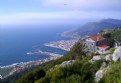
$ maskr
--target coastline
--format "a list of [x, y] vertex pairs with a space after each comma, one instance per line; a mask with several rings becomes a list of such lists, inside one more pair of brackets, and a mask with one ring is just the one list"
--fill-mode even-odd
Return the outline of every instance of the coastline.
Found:
[[70, 51], [70, 49], [61, 48], [48, 43], [49, 44], [45, 44], [45, 46], [49, 47], [56, 48], [66, 51]]
[[[42, 55], [40, 54], [43, 54], [49, 56], [48, 58], [37, 60], [33, 60], [25, 62], [16, 63], [10, 64], [12, 65], [0, 66], [0, 68], [1, 70], [10, 69], [9, 71], [10, 72], [4, 75], [0, 75], [1, 76], [0, 79], [3, 79], [8, 77], [12, 75], [17, 72], [21, 72], [23, 70], [27, 68], [31, 68], [30, 67], [39, 65], [43, 64], [52, 60], [55, 60], [63, 56], [64, 55], [49, 52], [45, 51], [37, 50], [39, 51], [33, 52], [27, 52], [26, 54], [31, 56], [32, 55], [37, 56], [35, 55], [40, 56]], [[78, 40], [79, 39], [72, 39], [68, 40], [62, 40], [54, 42], [52, 42], [44, 44], [44, 46], [55, 48], [61, 49], [66, 51], [70, 51], [70, 50], [73, 46]]]
[[[64, 55], [62, 55], [51, 53], [51, 55], [47, 58], [39, 60], [33, 61], [22, 62], [18, 63], [14, 63], [10, 65], [4, 66], [0, 66], [0, 70], [2, 71], [3, 70], [4, 71], [5, 70], [10, 73], [7, 74], [5, 75], [0, 75], [0, 79], [3, 79], [8, 77], [12, 75], [17, 72], [21, 72], [23, 70], [27, 68], [29, 68], [33, 66], [41, 65], [47, 62], [58, 59], [63, 56]], [[11, 69], [8, 71], [6, 70]]]
[[78, 39], [72, 39], [68, 40], [63, 40], [55, 42], [52, 42], [44, 44], [44, 45], [49, 47], [61, 49], [66, 51], [70, 51], [70, 50], [77, 41], [78, 43]]

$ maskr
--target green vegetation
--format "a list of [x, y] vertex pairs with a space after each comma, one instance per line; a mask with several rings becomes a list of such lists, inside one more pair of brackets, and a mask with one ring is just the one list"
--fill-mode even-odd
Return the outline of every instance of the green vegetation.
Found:
[[101, 55], [97, 52], [93, 53], [90, 55], [96, 56], [97, 55]]
[[[43, 71], [45, 72], [45, 76], [40, 74], [42, 72], [38, 72], [40, 75], [40, 77], [36, 79], [35, 80], [36, 74], [35, 75], [34, 71], [32, 71], [29, 73], [25, 75], [20, 79], [16, 82], [19, 83], [33, 83], [31, 82], [40, 83], [94, 83], [94, 76], [96, 72], [100, 67], [103, 61], [101, 60], [98, 61], [93, 64], [88, 61], [91, 59], [91, 56], [88, 56], [88, 58], [83, 50], [85, 48], [82, 44], [78, 42], [71, 50], [71, 51], [61, 58], [55, 61], [51, 61], [51, 62], [43, 66], [42, 67]], [[76, 62], [70, 65], [62, 67], [55, 67], [55, 65], [58, 65], [65, 61], [67, 61], [68, 60], [76, 60]], [[38, 71], [41, 69], [36, 69], [36, 71]]]
[[111, 48], [109, 53], [112, 54], [114, 53], [115, 49], [116, 48]]
[[111, 31], [110, 30], [111, 36], [111, 38], [115, 40], [116, 41], [121, 42], [121, 29], [115, 29]]
[[114, 63], [109, 66], [110, 68], [110, 69], [104, 76], [101, 80], [100, 83], [121, 83], [121, 62], [118, 62]]
[[100, 31], [100, 34], [105, 37], [108, 38], [109, 43], [106, 44], [112, 47], [114, 47], [114, 42], [121, 42], [121, 27], [119, 27], [119, 28], [107, 30]]
[[[87, 56], [86, 55], [83, 51], [82, 49], [85, 47], [80, 43], [79, 43], [75, 44], [75, 45], [71, 50], [71, 51], [64, 56], [59, 59], [58, 60], [49, 62], [49, 63], [42, 66], [41, 66], [44, 70], [44, 72], [45, 70], [47, 75], [47, 71], [48, 72], [50, 68], [52, 68], [56, 65], [60, 64], [64, 61], [76, 59], [79, 60], [83, 57]], [[30, 83], [32, 82], [35, 81], [34, 77], [37, 75], [33, 75], [34, 71], [31, 71], [31, 72], [25, 75], [19, 80], [18, 79], [18, 83], [23, 83], [25, 79], [26, 79], [30, 80], [26, 82]], [[35, 70], [37, 71], [41, 70], [39, 69]], [[70, 79], [69, 77], [68, 79]], [[56, 71], [56, 70], [55, 69], [55, 71]], [[30, 77], [30, 75], [31, 75], [31, 76]], [[32, 78], [32, 77], [33, 77], [34, 78]]]
[[121, 27], [117, 29], [107, 30], [101, 31], [100, 34], [107, 38], [114, 40], [117, 42], [121, 42]]
[[95, 73], [100, 67], [102, 62], [100, 61], [99, 61], [94, 64], [90, 64], [92, 63], [87, 62], [87, 59], [83, 59], [83, 60], [78, 61], [71, 65], [70, 65], [63, 67], [58, 67], [50, 71], [47, 71], [46, 76], [41, 79], [35, 82], [38, 83], [94, 83], [94, 77]]
[[[100, 83], [121, 83], [121, 62], [112, 62], [109, 66], [110, 70], [106, 72], [106, 73], [101, 80]], [[121, 42], [121, 27], [116, 29], [103, 31], [103, 36], [108, 37], [110, 39], [114, 40], [116, 42]], [[112, 54], [114, 53], [115, 49], [116, 48], [111, 48], [109, 53]]]
[[34, 83], [34, 81], [39, 79], [45, 76], [45, 71], [41, 69], [37, 69], [39, 70], [36, 70], [27, 74], [24, 76], [19, 80], [18, 79], [18, 83]]
[[101, 55], [104, 56], [105, 56], [109, 54], [113, 54], [116, 48], [111, 48], [108, 53], [104, 54]]

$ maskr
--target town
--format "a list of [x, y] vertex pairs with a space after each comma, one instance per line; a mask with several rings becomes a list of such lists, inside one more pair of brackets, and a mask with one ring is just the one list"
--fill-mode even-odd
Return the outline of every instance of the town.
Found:
[[70, 50], [77, 41], [78, 43], [78, 39], [71, 39], [69, 40], [63, 40], [55, 42], [52, 42], [45, 44], [45, 46], [57, 48], [67, 51], [71, 51]]

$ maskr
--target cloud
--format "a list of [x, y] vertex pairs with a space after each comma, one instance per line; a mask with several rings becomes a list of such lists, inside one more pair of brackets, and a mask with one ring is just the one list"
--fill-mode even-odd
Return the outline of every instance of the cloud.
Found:
[[116, 9], [119, 8], [117, 9], [121, 8], [121, 0], [43, 0], [42, 3], [42, 4], [46, 6], [61, 7], [71, 8], [84, 9], [111, 9], [112, 8]]
[[68, 11], [52, 12], [41, 12], [35, 13], [31, 12], [27, 12], [16, 14], [5, 16], [7, 15], [3, 16], [0, 16], [0, 24], [19, 24], [23, 23], [21, 24], [25, 23], [23, 24], [39, 23], [48, 23], [52, 21], [56, 22], [57, 20], [64, 21], [66, 19], [70, 20], [77, 19], [82, 19], [95, 18], [99, 18], [97, 19], [102, 18], [112, 18], [121, 19], [120, 14], [121, 16], [121, 12], [111, 12], [113, 11], [108, 12], [104, 11], [106, 12], [103, 12], [99, 11], [101, 12], [91, 11], [93, 12], [84, 11], [74, 10], [70, 10], [72, 11]]
[[78, 14], [79, 13], [76, 14], [75, 12], [71, 11], [64, 11], [62, 12], [37, 12], [39, 13], [31, 12], [27, 12], [21, 13], [10, 15], [0, 16], [0, 24], [4, 25], [9, 24], [24, 24], [22, 23], [27, 24], [33, 23], [31, 24], [38, 23], [45, 23], [53, 21], [60, 19], [62, 20], [63, 19], [74, 19], [78, 18], [76, 17]]

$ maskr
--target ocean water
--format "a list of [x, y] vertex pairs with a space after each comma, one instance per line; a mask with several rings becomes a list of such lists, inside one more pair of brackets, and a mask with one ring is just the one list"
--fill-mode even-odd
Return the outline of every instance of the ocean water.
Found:
[[76, 26], [62, 25], [51, 26], [45, 25], [30, 25], [32, 26], [27, 25], [25, 26], [1, 26], [0, 29], [0, 66], [4, 66], [13, 64], [14, 63], [25, 62], [30, 61], [43, 59], [49, 57], [45, 55], [27, 55], [26, 53], [30, 51], [35, 51], [37, 49], [44, 50], [42, 51], [54, 52], [60, 54], [65, 54], [66, 52], [66, 51], [54, 48], [48, 47], [46, 47], [42, 44], [48, 43], [54, 41], [56, 41], [70, 39], [70, 38], [65, 37], [61, 37], [60, 34], [61, 33], [64, 31], [74, 27]]

